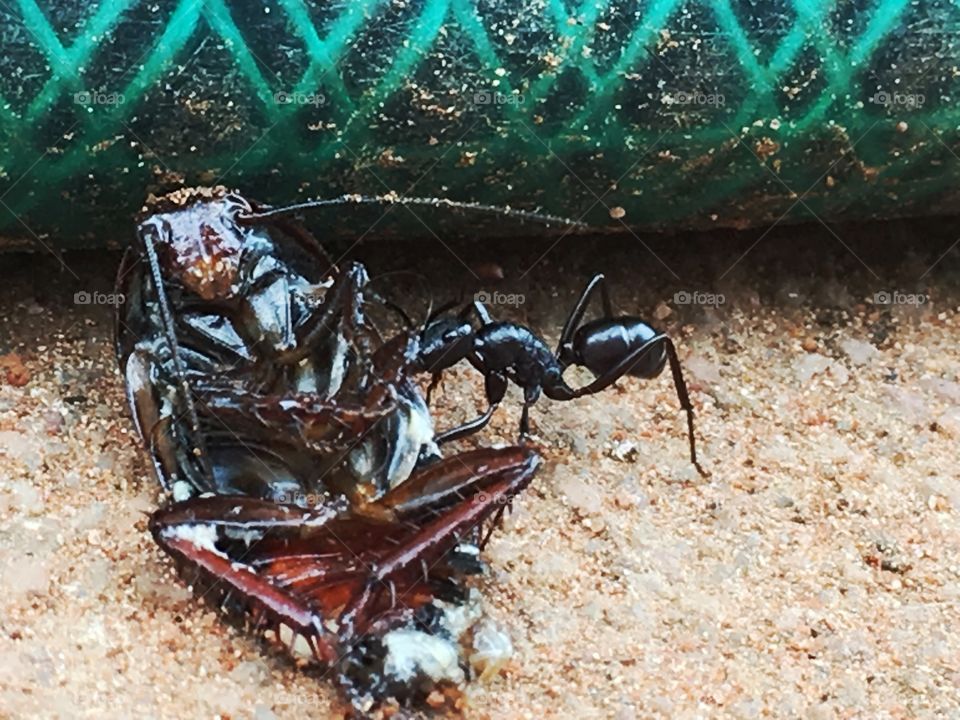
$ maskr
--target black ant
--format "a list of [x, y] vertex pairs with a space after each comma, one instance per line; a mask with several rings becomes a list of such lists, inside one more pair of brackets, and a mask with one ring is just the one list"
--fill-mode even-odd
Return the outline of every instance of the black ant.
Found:
[[[686, 412], [691, 461], [702, 476], [709, 476], [697, 460], [694, 430], [694, 413], [675, 347], [671, 339], [637, 317], [615, 315], [603, 275], [598, 273], [589, 282], [565, 323], [557, 349], [552, 353], [544, 341], [525, 326], [516, 323], [493, 321], [483, 304], [475, 300], [456, 314], [448, 314], [449, 304], [429, 318], [422, 332], [420, 349], [416, 370], [433, 374], [427, 394], [427, 403], [443, 372], [466, 358], [484, 377], [488, 409], [476, 418], [436, 436], [435, 443], [440, 444], [467, 436], [486, 427], [502, 399], [511, 381], [523, 390], [524, 400], [520, 422], [521, 441], [529, 435], [529, 410], [542, 393], [552, 400], [565, 401], [601, 392], [625, 375], [647, 379], [658, 377], [669, 363], [681, 408]], [[562, 376], [570, 365], [585, 366], [597, 377], [592, 383], [580, 388], [569, 387]], [[594, 292], [599, 286], [605, 316], [580, 325]], [[479, 320], [480, 328], [474, 328], [472, 316]]]

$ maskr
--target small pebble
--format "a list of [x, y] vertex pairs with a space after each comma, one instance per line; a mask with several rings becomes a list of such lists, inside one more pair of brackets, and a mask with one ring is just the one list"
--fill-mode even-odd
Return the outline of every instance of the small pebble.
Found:
[[671, 307], [663, 302], [658, 303], [653, 312], [653, 316], [656, 320], [661, 321], [665, 319], [671, 315], [673, 311]]
[[960, 439], [960, 407], [951, 407], [937, 417], [936, 423], [938, 428], [948, 436], [955, 439]]
[[638, 444], [630, 440], [622, 440], [614, 443], [608, 453], [610, 457], [621, 462], [635, 462], [641, 453]]
[[568, 475], [557, 484], [558, 491], [566, 497], [568, 502], [583, 516], [587, 516], [599, 513], [603, 507], [601, 494], [596, 488], [586, 483], [580, 478]]
[[829, 358], [820, 354], [812, 353], [805, 356], [800, 357], [794, 364], [796, 378], [799, 382], [804, 384], [808, 382], [816, 375], [822, 373], [828, 369], [833, 361]]
[[4, 378], [6, 383], [15, 387], [24, 387], [30, 380], [31, 376], [29, 371], [18, 354], [11, 353], [6, 355], [0, 355], [0, 377]]
[[875, 359], [879, 354], [877, 348], [866, 342], [852, 338], [848, 338], [840, 342], [840, 346], [843, 351], [855, 365], [863, 366], [869, 363]]

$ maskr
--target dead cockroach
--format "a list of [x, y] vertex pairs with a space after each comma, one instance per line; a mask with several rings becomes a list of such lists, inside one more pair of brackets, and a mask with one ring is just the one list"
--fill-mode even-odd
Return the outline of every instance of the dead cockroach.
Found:
[[[355, 262], [337, 268], [312, 236], [288, 216], [309, 207], [392, 200], [351, 196], [278, 209], [264, 207], [222, 189], [183, 191], [159, 200], [137, 228], [137, 243], [123, 257], [117, 287], [128, 299], [117, 315], [117, 350], [136, 426], [173, 503], [153, 515], [149, 525], [156, 540], [209, 595], [298, 656], [332, 670], [354, 707], [364, 713], [380, 702], [406, 702], [427, 696], [435, 687], [458, 688], [469, 672], [487, 670], [476, 658], [492, 659], [490, 630], [472, 665], [464, 647], [477, 632], [477, 606], [461, 579], [480, 569], [479, 552], [510, 502], [531, 481], [540, 459], [523, 447], [480, 449], [442, 458], [434, 441], [433, 420], [413, 378], [423, 355], [423, 329], [407, 328], [385, 342], [367, 316], [371, 307], [398, 309], [369, 290], [366, 268]], [[497, 209], [468, 203], [415, 199], [407, 202], [488, 211]], [[545, 218], [521, 211], [501, 211], [514, 216]]]

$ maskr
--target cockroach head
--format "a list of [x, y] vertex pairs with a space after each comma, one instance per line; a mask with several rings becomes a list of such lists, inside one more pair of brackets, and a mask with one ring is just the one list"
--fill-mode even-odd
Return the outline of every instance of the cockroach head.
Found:
[[148, 257], [155, 256], [164, 279], [179, 283], [187, 290], [208, 301], [232, 297], [238, 278], [241, 254], [250, 232], [236, 222], [237, 214], [251, 212], [251, 206], [242, 196], [221, 187], [180, 190], [158, 199], [153, 199], [145, 210], [153, 212], [144, 218], [138, 227], [138, 239]]

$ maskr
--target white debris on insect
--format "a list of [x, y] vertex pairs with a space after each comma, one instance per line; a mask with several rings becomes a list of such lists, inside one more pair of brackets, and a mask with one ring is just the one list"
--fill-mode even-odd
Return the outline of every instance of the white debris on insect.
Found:
[[470, 666], [483, 682], [497, 675], [514, 654], [514, 649], [510, 637], [496, 622], [489, 618], [482, 618], [472, 627], [472, 651], [469, 657]]
[[216, 547], [217, 531], [214, 526], [202, 524], [183, 524], [166, 528], [162, 533], [164, 537], [186, 541], [197, 547], [211, 552], [222, 557], [227, 556]]
[[191, 485], [185, 481], [177, 481], [173, 483], [172, 490], [172, 494], [174, 502], [181, 502], [187, 500], [192, 496], [193, 492]]
[[470, 543], [461, 543], [455, 547], [455, 552], [466, 555], [471, 555], [477, 557], [479, 557], [480, 552], [478, 547], [474, 544]]
[[224, 528], [226, 536], [231, 539], [243, 541], [248, 549], [253, 543], [258, 541], [263, 538], [264, 532], [260, 529], [242, 529], [228, 526]]
[[442, 635], [432, 635], [409, 626], [386, 634], [382, 640], [387, 648], [387, 656], [384, 662], [384, 673], [404, 682], [410, 682], [420, 675], [426, 675], [436, 683], [445, 679], [459, 684], [465, 677], [460, 662], [462, 656], [481, 680], [487, 680], [496, 675], [513, 655], [513, 642], [494, 620], [484, 616], [480, 592], [473, 588], [465, 603], [449, 603], [435, 599], [432, 604], [443, 613], [440, 619]]
[[[462, 604], [452, 604], [436, 599], [432, 603], [444, 612], [440, 622], [453, 638], [460, 638], [475, 623], [482, 617], [483, 611], [480, 600], [480, 594], [476, 589], [472, 589], [467, 601]], [[475, 546], [467, 546], [472, 547], [476, 550]]]
[[409, 682], [423, 674], [436, 682], [446, 680], [459, 683], [464, 680], [461, 658], [470, 665], [474, 672], [484, 680], [495, 676], [515, 652], [510, 637], [492, 620], [484, 616], [480, 592], [473, 588], [464, 603], [449, 603], [435, 599], [432, 604], [442, 612], [440, 619], [441, 634], [428, 634], [410, 626], [389, 632], [383, 640], [388, 652], [384, 665], [384, 673], [404, 682]]
[[288, 647], [292, 655], [301, 657], [312, 658], [313, 654], [309, 644], [304, 636], [296, 633], [288, 625], [281, 623], [279, 626], [279, 639], [284, 645]]
[[383, 642], [388, 651], [384, 665], [384, 673], [402, 682], [409, 682], [419, 674], [426, 675], [435, 682], [447, 680], [458, 684], [464, 681], [464, 674], [459, 665], [458, 647], [450, 640], [413, 629], [399, 629], [388, 633], [383, 638]]
[[346, 340], [342, 337], [338, 337], [334, 357], [330, 364], [330, 375], [326, 393], [327, 398], [333, 397], [340, 389], [343, 382], [346, 370], [346, 354], [348, 349]]
[[373, 460], [373, 450], [372, 441], [368, 440], [363, 443], [352, 451], [349, 456], [349, 462], [352, 473], [359, 478], [368, 478], [372, 474], [374, 465]]
[[[467, 659], [475, 674], [482, 680], [488, 680], [497, 675], [514, 653], [512, 642], [508, 634], [492, 619], [484, 616], [480, 591], [471, 589], [468, 599], [464, 604], [452, 604], [434, 599], [433, 604], [444, 612], [440, 622], [451, 636], [459, 639], [459, 644], [467, 655]], [[478, 552], [476, 546], [464, 545], [468, 552], [472, 550]]]
[[296, 367], [296, 373], [293, 379], [294, 389], [296, 393], [318, 393], [319, 391], [315, 369], [311, 363], [309, 358], [304, 358]]

